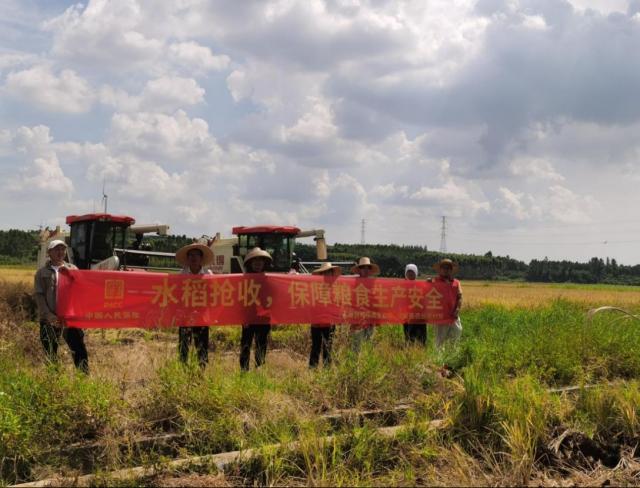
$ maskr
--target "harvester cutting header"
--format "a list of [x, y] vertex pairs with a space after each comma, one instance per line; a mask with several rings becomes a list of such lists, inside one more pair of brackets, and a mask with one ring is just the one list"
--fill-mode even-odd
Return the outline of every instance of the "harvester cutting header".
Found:
[[[151, 251], [143, 242], [144, 234], [167, 235], [170, 226], [162, 224], [135, 225], [135, 219], [128, 216], [98, 213], [75, 216], [67, 216], [66, 221], [70, 228], [69, 232], [62, 231], [58, 226], [55, 231], [43, 230], [40, 235], [40, 248], [38, 259], [39, 266], [45, 263], [47, 244], [54, 239], [64, 239], [69, 246], [69, 261], [81, 269], [108, 270], [127, 269], [167, 269], [149, 266], [150, 256], [174, 258], [174, 253]], [[239, 226], [232, 229], [233, 237], [224, 238], [218, 233], [212, 238], [204, 236], [197, 241], [210, 247], [214, 254], [214, 261], [211, 268], [214, 273], [244, 273], [243, 261], [246, 254], [254, 247], [260, 247], [270, 253], [273, 258], [272, 271], [279, 272], [288, 272], [293, 264], [295, 242], [297, 238], [313, 237], [316, 243], [317, 255], [318, 260], [327, 260], [326, 242], [323, 229], [304, 230], [291, 226], [257, 226], [249, 227]], [[132, 244], [128, 244], [132, 234], [136, 236]]]

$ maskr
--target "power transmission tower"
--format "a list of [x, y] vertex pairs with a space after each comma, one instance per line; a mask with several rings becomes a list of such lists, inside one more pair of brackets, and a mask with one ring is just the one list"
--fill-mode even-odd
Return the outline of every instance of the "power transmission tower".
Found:
[[365, 230], [366, 222], [364, 218], [361, 221], [361, 245], [364, 245], [365, 243]]
[[446, 253], [447, 252], [446, 245], [446, 216], [442, 216], [442, 221], [441, 219], [442, 224], [441, 229], [440, 252], [442, 253]]

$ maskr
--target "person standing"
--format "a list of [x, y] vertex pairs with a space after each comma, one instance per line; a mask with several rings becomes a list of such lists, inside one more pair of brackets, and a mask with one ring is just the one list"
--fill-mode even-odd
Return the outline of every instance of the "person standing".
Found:
[[460, 337], [462, 330], [461, 320], [459, 314], [462, 303], [462, 292], [460, 282], [454, 276], [460, 267], [450, 259], [443, 259], [434, 264], [433, 269], [439, 274], [432, 281], [438, 283], [442, 283], [446, 284], [446, 289], [452, 297], [453, 307], [451, 315], [454, 320], [448, 324], [439, 324], [435, 325], [436, 338], [435, 340], [437, 348], [442, 348], [446, 342], [456, 340]]
[[[187, 364], [189, 348], [192, 340], [197, 353], [199, 366], [204, 369], [208, 362], [209, 336], [209, 326], [179, 326], [179, 357], [181, 362]], [[183, 267], [180, 274], [193, 275], [209, 275], [213, 273], [205, 267], [209, 265], [213, 262], [214, 256], [212, 250], [205, 244], [194, 243], [184, 246], [176, 252], [176, 259]]]
[[[271, 324], [244, 324], [242, 328], [240, 358], [240, 366], [242, 371], [248, 371], [249, 369], [251, 346], [255, 337], [255, 351], [254, 355], [256, 367], [259, 367], [265, 363], [266, 357], [268, 339], [271, 328]], [[267, 267], [271, 264], [272, 258], [270, 254], [258, 247], [254, 247], [246, 256], [244, 260], [245, 273], [252, 274], [265, 272]]]
[[59, 272], [64, 269], [73, 270], [79, 269], [72, 264], [64, 261], [67, 251], [67, 244], [61, 240], [52, 240], [47, 247], [48, 261], [35, 273], [34, 282], [35, 298], [38, 310], [41, 342], [48, 360], [53, 363], [57, 362], [57, 354], [60, 337], [63, 337], [71, 352], [75, 367], [87, 375], [89, 371], [87, 350], [84, 341], [84, 333], [82, 329], [65, 327], [63, 322], [56, 316], [56, 303]]
[[[309, 367], [314, 369], [318, 365], [321, 351], [323, 358], [323, 363], [325, 367], [329, 365], [331, 361], [331, 352], [333, 340], [335, 333], [335, 325], [312, 324], [310, 328], [311, 336], [311, 348], [309, 362]], [[328, 277], [337, 277], [341, 275], [341, 268], [330, 263], [325, 262], [311, 274]]]
[[[351, 347], [354, 352], [358, 352], [360, 350], [362, 343], [370, 341], [373, 335], [373, 324], [352, 324], [350, 328], [352, 333], [351, 338]], [[358, 275], [356, 279], [364, 279], [376, 276], [380, 273], [380, 269], [378, 265], [372, 262], [369, 257], [361, 257], [351, 269], [351, 272]]]
[[[403, 326], [405, 340], [407, 344], [412, 343], [418, 343], [422, 345], [426, 345], [426, 323], [419, 323], [414, 324], [410, 323], [405, 323]], [[405, 268], [405, 279], [411, 281], [415, 281], [418, 274], [418, 267], [414, 264], [407, 264]]]

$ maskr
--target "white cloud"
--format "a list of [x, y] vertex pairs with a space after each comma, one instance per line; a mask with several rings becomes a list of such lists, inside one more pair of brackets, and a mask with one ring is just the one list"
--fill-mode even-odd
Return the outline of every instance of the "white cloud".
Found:
[[517, 192], [505, 187], [499, 187], [499, 195], [494, 204], [494, 209], [508, 218], [513, 218], [516, 222], [541, 223], [583, 224], [592, 222], [592, 216], [600, 210], [600, 205], [594, 197], [589, 195], [580, 195], [565, 186], [554, 184], [547, 188], [540, 188], [535, 195], [524, 192]]
[[147, 112], [131, 113], [116, 113], [112, 118], [109, 138], [111, 147], [121, 152], [128, 152], [134, 154], [143, 159], [150, 159], [176, 163], [180, 165], [206, 165], [213, 169], [220, 163], [220, 149], [216, 141], [209, 132], [209, 128], [207, 122], [199, 118], [190, 119], [184, 111], [179, 110], [173, 115]]
[[442, 209], [444, 214], [455, 216], [468, 214], [470, 217], [479, 211], [489, 211], [491, 207], [490, 203], [486, 201], [474, 199], [467, 188], [451, 180], [447, 180], [441, 187], [431, 187], [423, 186], [410, 195], [410, 199], [425, 204], [433, 205]]
[[87, 112], [91, 107], [95, 98], [91, 88], [86, 80], [76, 74], [73, 70], [63, 69], [57, 74], [53, 73], [50, 67], [45, 65], [38, 65], [22, 71], [9, 73], [6, 80], [5, 89], [9, 94], [25, 102], [48, 111], [66, 113], [80, 113]]
[[125, 91], [105, 84], [99, 92], [100, 102], [121, 112], [134, 112], [138, 111], [165, 112], [171, 113], [179, 109], [183, 109], [204, 102], [205, 91], [194, 79], [174, 76], [166, 76], [149, 80], [139, 95], [131, 95]]
[[382, 185], [378, 185], [373, 188], [371, 192], [371, 196], [378, 196], [384, 198], [390, 198], [398, 195], [403, 197], [407, 197], [409, 189], [407, 185], [398, 186], [394, 183], [389, 183]]
[[214, 71], [218, 71], [227, 69], [230, 63], [230, 58], [225, 55], [214, 55], [209, 47], [204, 46], [192, 41], [169, 44], [168, 53], [170, 59], [176, 64], [181, 65], [196, 72]]
[[516, 193], [505, 187], [500, 187], [499, 190], [501, 197], [499, 204], [495, 206], [499, 208], [502, 207], [506, 213], [513, 216], [518, 220], [522, 221], [530, 217], [531, 215], [529, 211], [525, 208], [525, 204], [523, 204], [523, 200], [525, 197], [524, 193]]
[[5, 50], [0, 50], [0, 71], [6, 70], [6, 69], [28, 64], [33, 64], [37, 60], [37, 56], [28, 52]]
[[248, 80], [246, 72], [239, 70], [234, 70], [227, 78], [227, 86], [234, 100], [237, 102], [251, 96], [253, 91], [250, 81]]
[[333, 119], [331, 111], [326, 102], [319, 99], [312, 98], [310, 101], [312, 105], [310, 110], [299, 118], [292, 127], [286, 128], [283, 132], [283, 142], [296, 142], [313, 140], [315, 141], [328, 139], [336, 135], [337, 129], [333, 123]]
[[[230, 0], [159, 2], [140, 0], [89, 0], [85, 5], [74, 5], [43, 24], [25, 22], [20, 42], [1, 49], [3, 127], [0, 131], [0, 177], [18, 188], [37, 185], [36, 174], [75, 195], [64, 204], [88, 207], [105, 178], [114, 208], [150, 221], [164, 215], [176, 232], [197, 235], [213, 221], [222, 232], [233, 224], [275, 222], [327, 227], [329, 240], [358, 241], [360, 219], [366, 218], [376, 239], [423, 243], [431, 234], [438, 236], [438, 217], [447, 214], [455, 226], [476, 227], [485, 233], [555, 223], [568, 230], [575, 224], [606, 217], [621, 208], [634, 219], [640, 102], [635, 93], [640, 82], [638, 2], [501, 0], [367, 1], [277, 0], [259, 3]], [[1, 217], [15, 226], [17, 215], [3, 198]], [[46, 13], [29, 14], [30, 3], [19, 6], [25, 18], [41, 19]], [[52, 215], [62, 215], [69, 207], [50, 205]], [[474, 251], [474, 241], [459, 250]]]
[[162, 77], [157, 79], [151, 80], [147, 83], [140, 97], [140, 102], [139, 107], [143, 110], [149, 110], [162, 111], [167, 110], [171, 111], [186, 106], [201, 103], [204, 99], [205, 90], [199, 86], [195, 80], [190, 78], [176, 77]]
[[63, 14], [46, 22], [43, 27], [53, 34], [53, 54], [61, 58], [77, 63], [109, 70], [121, 69], [130, 71], [141, 66], [151, 67], [161, 54], [164, 42], [137, 30], [140, 26], [141, 18], [148, 14], [137, 1], [122, 1], [90, 0], [86, 8], [81, 4], [72, 5]]
[[1, 148], [0, 155], [5, 155], [10, 158], [19, 160], [21, 168], [18, 173], [8, 178], [4, 183], [4, 190], [14, 194], [27, 195], [41, 201], [50, 198], [68, 197], [73, 190], [73, 182], [64, 173], [60, 164], [48, 126], [28, 127], [22, 126], [14, 132], [4, 131], [0, 140]]
[[555, 170], [552, 164], [548, 161], [544, 159], [526, 157], [522, 157], [513, 161], [510, 166], [511, 173], [516, 176], [523, 177], [530, 177], [544, 180], [557, 181], [563, 181], [565, 178]]
[[577, 194], [565, 187], [558, 185], [554, 185], [549, 188], [549, 197], [548, 202], [550, 215], [559, 222], [568, 224], [577, 223], [588, 223], [592, 221], [591, 215], [599, 208], [599, 204], [595, 198], [589, 195], [583, 196]]

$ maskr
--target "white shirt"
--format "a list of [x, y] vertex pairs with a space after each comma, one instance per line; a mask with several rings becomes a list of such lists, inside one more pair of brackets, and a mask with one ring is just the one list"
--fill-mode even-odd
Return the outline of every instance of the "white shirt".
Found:
[[[200, 271], [194, 274], [203, 275], [211, 275], [213, 274], [211, 270], [210, 269], [206, 269], [203, 267], [201, 267]], [[193, 274], [188, 266], [186, 267], [185, 267], [181, 270], [180, 274]]]

